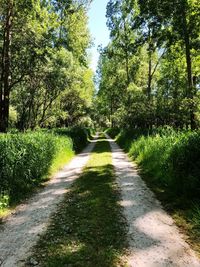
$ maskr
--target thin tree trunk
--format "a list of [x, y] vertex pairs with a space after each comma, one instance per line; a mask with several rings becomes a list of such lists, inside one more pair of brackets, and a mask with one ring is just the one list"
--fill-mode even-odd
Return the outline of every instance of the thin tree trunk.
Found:
[[152, 51], [151, 36], [151, 30], [149, 25], [148, 28], [149, 26], [148, 37], [148, 43], [149, 45], [148, 50], [149, 48], [148, 55], [148, 78], [147, 91], [147, 95], [149, 102], [151, 98], [151, 91], [152, 75]]
[[195, 113], [195, 109], [193, 101], [194, 95], [193, 90], [193, 86], [192, 67], [191, 53], [190, 42], [190, 38], [187, 25], [186, 15], [185, 6], [183, 6], [182, 15], [182, 21], [184, 37], [185, 46], [185, 50], [187, 69], [188, 87], [187, 96], [190, 101], [190, 111], [189, 109], [190, 115], [190, 123], [191, 129], [195, 129], [196, 127], [195, 116], [194, 111]]
[[3, 57], [3, 61], [2, 59], [3, 64], [1, 82], [2, 85], [1, 90], [1, 103], [1, 107], [0, 112], [1, 112], [0, 116], [1, 120], [0, 131], [5, 132], [6, 132], [8, 127], [9, 113], [9, 107], [10, 87], [10, 67], [11, 53], [10, 49], [11, 43], [11, 32], [12, 22], [13, 4], [12, 0], [8, 1], [7, 10], [5, 25], [4, 43], [3, 45], [4, 49], [2, 57]]
[[152, 73], [151, 75], [152, 71], [152, 53], [150, 49], [149, 54], [149, 59], [148, 66], [149, 64], [148, 73], [148, 79], [147, 94], [148, 99], [150, 102], [151, 96], [151, 89], [152, 77]]
[[125, 65], [126, 70], [127, 82], [127, 89], [130, 83], [129, 68], [129, 61], [128, 46], [129, 41], [128, 38], [127, 29], [125, 19], [124, 21], [124, 25], [125, 41], [125, 61], [126, 67]]
[[2, 116], [3, 112], [3, 85], [4, 69], [4, 65], [5, 49], [5, 30], [3, 33], [3, 44], [1, 58], [1, 75], [0, 80], [1, 78], [0, 83], [0, 129], [2, 129], [3, 125], [3, 119], [2, 121], [3, 115]]

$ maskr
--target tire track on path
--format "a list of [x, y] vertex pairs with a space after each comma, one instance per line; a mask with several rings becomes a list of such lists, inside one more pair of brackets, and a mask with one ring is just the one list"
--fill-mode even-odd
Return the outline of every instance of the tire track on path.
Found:
[[89, 158], [90, 153], [93, 149], [95, 145], [97, 136], [80, 154], [73, 158], [71, 162], [68, 164], [51, 179], [46, 187], [40, 192], [34, 196], [25, 204], [23, 204], [18, 207], [13, 215], [9, 216], [5, 223], [0, 226], [0, 267], [15, 267], [23, 265], [24, 261], [29, 255], [31, 249], [36, 243], [41, 233], [46, 230], [49, 218], [56, 209], [58, 204], [63, 200], [65, 194], [74, 180], [78, 178]]
[[153, 193], [148, 189], [146, 185], [137, 173], [136, 166], [131, 162], [123, 151], [108, 135], [107, 137], [111, 145], [113, 163], [117, 177], [117, 181], [121, 189], [122, 197], [121, 205], [123, 206], [125, 215], [127, 219], [129, 230], [128, 234], [129, 240], [129, 254], [127, 260], [129, 266], [134, 267], [200, 267], [200, 262], [188, 245], [184, 240], [183, 236], [179, 233], [178, 229], [175, 225], [172, 218], [165, 212], [159, 202], [155, 197]]

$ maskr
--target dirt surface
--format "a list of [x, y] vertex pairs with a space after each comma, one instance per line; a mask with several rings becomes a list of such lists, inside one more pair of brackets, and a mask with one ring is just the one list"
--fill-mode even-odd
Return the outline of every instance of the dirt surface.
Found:
[[49, 216], [55, 211], [58, 203], [62, 201], [65, 193], [72, 183], [80, 174], [84, 166], [89, 159], [89, 155], [95, 144], [95, 139], [83, 152], [75, 157], [63, 170], [59, 172], [53, 177], [45, 188], [40, 193], [36, 195], [25, 204], [19, 206], [16, 210], [14, 214], [8, 217], [4, 224], [0, 226], [0, 267], [16, 267], [24, 265], [24, 260], [28, 257], [31, 248], [37, 241], [40, 234], [47, 228]]
[[[126, 155], [110, 137], [109, 140], [112, 151], [112, 157], [117, 177], [117, 181], [121, 189], [122, 195], [121, 204], [124, 210], [124, 214], [127, 219], [129, 230], [128, 234], [129, 240], [129, 254], [126, 259], [129, 267], [200, 267], [200, 262], [182, 236], [179, 232], [172, 219], [164, 210], [151, 192], [137, 173], [136, 166], [130, 161]], [[69, 188], [72, 183], [80, 174], [87, 161], [96, 141], [94, 140], [84, 151], [73, 159], [63, 170], [58, 173], [40, 193], [36, 195], [25, 204], [18, 207], [13, 215], [9, 216], [3, 225], [0, 226], [0, 267], [15, 267], [24, 266], [25, 260], [31, 253], [31, 249], [36, 243], [40, 235], [47, 227], [50, 215], [56, 210], [57, 204], [62, 201], [65, 193]], [[31, 266], [37, 266], [37, 262], [32, 262]]]
[[128, 265], [132, 267], [200, 267], [200, 262], [190, 248], [188, 244], [184, 241], [183, 237], [179, 232], [172, 219], [163, 209], [160, 204], [155, 198], [154, 194], [148, 189], [146, 185], [137, 173], [136, 166], [130, 161], [126, 155], [113, 140], [108, 137], [112, 151], [113, 163], [117, 176], [117, 180], [122, 192], [122, 199], [121, 204], [124, 208], [124, 212], [128, 222], [129, 231], [128, 235], [130, 248], [129, 255], [127, 259]]

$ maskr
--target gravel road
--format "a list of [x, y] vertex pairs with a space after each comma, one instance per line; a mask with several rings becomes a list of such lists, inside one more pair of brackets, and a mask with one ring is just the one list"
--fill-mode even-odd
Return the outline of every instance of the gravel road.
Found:
[[[179, 232], [172, 219], [164, 210], [154, 195], [147, 187], [143, 181], [137, 173], [136, 167], [114, 141], [107, 136], [112, 150], [112, 157], [117, 177], [117, 181], [121, 189], [122, 197], [121, 204], [124, 210], [124, 215], [126, 216], [129, 229], [128, 235], [129, 241], [129, 253], [126, 259], [129, 267], [200, 267], [200, 262], [182, 236]], [[0, 226], [0, 267], [17, 267], [24, 266], [25, 259], [31, 254], [31, 249], [36, 243], [40, 235], [47, 227], [50, 215], [56, 210], [57, 204], [63, 200], [64, 195], [72, 183], [81, 173], [82, 169], [88, 161], [90, 153], [96, 143], [95, 139], [82, 153], [77, 156], [61, 171], [57, 173], [55, 177], [51, 179], [47, 186], [39, 193], [32, 198], [25, 204], [19, 206], [16, 210], [14, 214], [8, 217], [4, 224]]]
[[37, 194], [26, 203], [18, 207], [13, 215], [8, 217], [8, 218], [4, 224], [0, 226], [0, 267], [14, 267], [23, 266], [25, 260], [29, 255], [30, 250], [36, 243], [40, 235], [47, 227], [49, 218], [54, 211], [56, 210], [57, 204], [61, 202], [65, 193], [72, 183], [78, 177], [89, 158], [90, 153], [95, 145], [95, 139], [82, 153], [78, 155], [61, 171], [56, 174], [50, 181], [43, 191]]
[[129, 255], [127, 259], [128, 266], [135, 267], [200, 267], [200, 262], [183, 238], [179, 232], [172, 219], [163, 209], [154, 195], [147, 187], [143, 181], [137, 173], [136, 167], [114, 141], [107, 136], [111, 146], [112, 152], [113, 164], [115, 168], [118, 183], [121, 189], [122, 195], [121, 205], [123, 206], [125, 215], [127, 219], [129, 228], [129, 243], [130, 247], [129, 251]]

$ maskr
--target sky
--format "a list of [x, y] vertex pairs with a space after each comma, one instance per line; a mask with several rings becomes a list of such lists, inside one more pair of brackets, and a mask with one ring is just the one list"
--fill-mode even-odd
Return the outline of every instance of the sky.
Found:
[[91, 57], [92, 55], [91, 63], [91, 67], [95, 72], [96, 70], [97, 64], [99, 56], [99, 54], [97, 50], [98, 46], [101, 45], [104, 47], [108, 44], [109, 40], [109, 33], [108, 29], [106, 25], [106, 16], [105, 18], [106, 12], [106, 6], [108, 2], [108, 0], [93, 0], [88, 14], [89, 16], [89, 28], [92, 35], [94, 45], [91, 50]]

